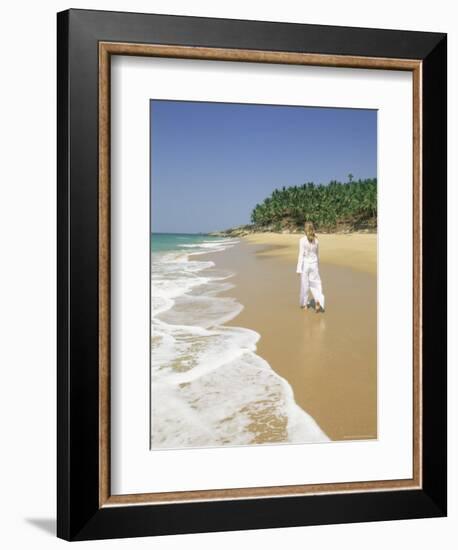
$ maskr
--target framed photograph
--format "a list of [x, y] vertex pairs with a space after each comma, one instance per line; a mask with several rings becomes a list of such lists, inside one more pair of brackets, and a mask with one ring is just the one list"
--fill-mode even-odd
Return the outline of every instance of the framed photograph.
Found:
[[81, 10], [68, 10], [58, 14], [58, 537], [78, 540], [445, 516], [446, 508], [446, 34]]

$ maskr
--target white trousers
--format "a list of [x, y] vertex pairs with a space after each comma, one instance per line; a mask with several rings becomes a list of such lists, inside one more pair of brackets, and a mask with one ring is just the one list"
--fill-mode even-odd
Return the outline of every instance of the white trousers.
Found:
[[320, 303], [321, 306], [324, 310], [325, 302], [325, 298], [322, 292], [322, 285], [317, 262], [309, 263], [304, 261], [301, 274], [300, 297], [300, 304], [302, 308], [308, 304], [308, 292], [310, 291], [315, 301]]

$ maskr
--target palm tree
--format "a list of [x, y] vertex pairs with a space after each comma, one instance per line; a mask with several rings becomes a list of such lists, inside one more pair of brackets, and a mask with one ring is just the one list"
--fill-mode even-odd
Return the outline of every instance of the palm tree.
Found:
[[260, 227], [274, 226], [279, 228], [284, 227], [300, 227], [307, 219], [316, 224], [317, 229], [333, 230], [341, 224], [351, 228], [366, 225], [376, 226], [377, 212], [377, 179], [371, 179], [354, 181], [353, 174], [348, 174], [348, 183], [343, 183], [333, 180], [327, 185], [316, 185], [312, 182], [307, 182], [300, 186], [286, 187], [282, 186], [281, 190], [276, 189], [261, 204], [257, 204], [253, 210], [251, 216], [252, 223]]

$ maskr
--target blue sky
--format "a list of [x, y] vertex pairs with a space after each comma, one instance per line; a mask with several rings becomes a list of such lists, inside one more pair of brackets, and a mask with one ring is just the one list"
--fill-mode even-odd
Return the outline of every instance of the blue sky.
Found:
[[310, 181], [327, 184], [331, 180], [346, 181], [350, 172], [357, 180], [377, 176], [377, 115], [375, 110], [340, 109], [177, 101], [151, 100], [151, 220], [153, 232], [176, 232], [187, 233], [208, 232], [249, 223], [252, 208], [266, 198], [276, 188], [298, 185]]

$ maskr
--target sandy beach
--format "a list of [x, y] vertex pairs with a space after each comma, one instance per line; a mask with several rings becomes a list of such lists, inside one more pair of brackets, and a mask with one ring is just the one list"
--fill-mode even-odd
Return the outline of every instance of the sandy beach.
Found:
[[377, 367], [376, 363], [377, 351], [377, 236], [373, 234], [328, 234], [318, 235], [320, 243], [320, 270], [326, 302], [326, 312], [319, 314], [299, 308], [299, 277], [296, 273], [297, 252], [300, 235], [261, 233], [241, 238], [238, 244], [224, 252], [205, 255], [219, 268], [235, 271], [236, 275], [231, 280], [235, 286], [225, 294], [236, 298], [244, 307], [240, 314], [227, 324], [252, 329], [261, 335], [256, 351], [279, 375], [287, 380], [293, 389], [295, 399], [299, 406], [311, 415], [331, 440], [350, 440], [377, 438]]
[[[320, 250], [320, 262], [346, 267], [351, 269], [376, 275], [377, 267], [377, 235], [365, 233], [350, 233], [346, 234], [319, 234]], [[262, 245], [263, 249], [258, 251], [258, 256], [273, 254], [277, 257], [297, 261], [297, 252], [298, 242], [301, 236], [296, 234], [257, 233], [243, 238], [244, 242], [256, 245]]]

